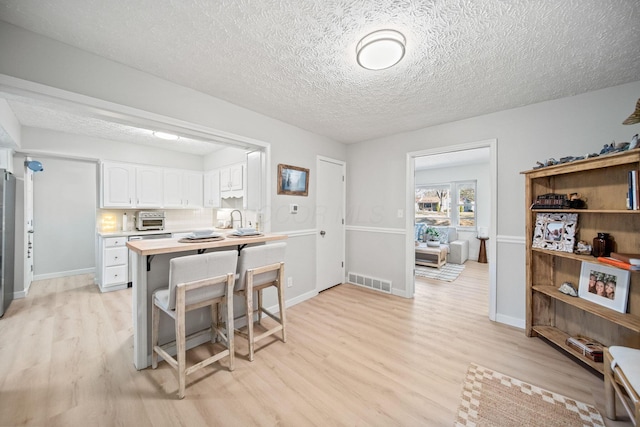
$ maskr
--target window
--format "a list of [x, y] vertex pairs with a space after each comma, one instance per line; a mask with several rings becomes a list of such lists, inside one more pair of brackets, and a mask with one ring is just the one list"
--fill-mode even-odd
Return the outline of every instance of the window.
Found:
[[424, 223], [436, 226], [453, 226], [457, 228], [475, 228], [476, 224], [476, 181], [461, 181], [448, 183], [416, 185], [415, 198], [416, 223]]
[[476, 193], [476, 181], [470, 181], [468, 182], [459, 182], [455, 183], [456, 192], [457, 208], [458, 217], [456, 222], [458, 227], [476, 228], [476, 211], [475, 207]]

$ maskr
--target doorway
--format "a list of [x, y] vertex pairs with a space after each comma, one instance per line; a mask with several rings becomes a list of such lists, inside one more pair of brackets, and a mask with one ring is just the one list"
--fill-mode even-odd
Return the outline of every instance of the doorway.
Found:
[[[416, 179], [416, 162], [421, 163], [421, 159], [433, 160], [454, 159], [448, 161], [460, 161], [455, 158], [473, 155], [474, 150], [488, 149], [488, 181], [485, 192], [489, 192], [482, 198], [487, 201], [488, 209], [487, 217], [484, 224], [478, 224], [466, 232], [469, 241], [473, 237], [474, 250], [477, 250], [476, 246], [477, 226], [486, 226], [489, 230], [489, 239], [493, 244], [489, 245], [489, 318], [495, 321], [496, 301], [496, 256], [497, 192], [497, 140], [494, 139], [472, 143], [413, 152], [407, 153], [406, 206], [406, 269], [407, 297], [413, 297], [415, 290], [415, 252], [414, 225], [416, 209], [415, 197]], [[449, 165], [439, 164], [431, 167], [443, 168]]]

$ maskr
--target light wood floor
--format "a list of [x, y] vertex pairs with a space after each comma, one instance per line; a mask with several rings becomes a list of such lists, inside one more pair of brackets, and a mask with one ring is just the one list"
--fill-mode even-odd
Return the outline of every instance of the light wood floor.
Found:
[[[226, 362], [204, 369], [189, 377], [184, 401], [176, 400], [177, 381], [174, 372], [163, 361], [156, 370], [135, 371], [132, 361], [131, 290], [100, 294], [89, 275], [34, 282], [28, 298], [15, 301], [0, 322], [0, 425], [32, 425], [63, 426], [90, 425], [161, 426], [178, 425], [271, 426], [342, 425], [405, 426], [450, 426], [455, 419], [462, 386], [469, 363], [473, 362], [539, 386], [597, 406], [603, 414], [603, 380], [538, 338], [527, 338], [521, 330], [488, 321], [487, 265], [468, 261], [464, 273], [454, 282], [418, 280], [415, 299], [404, 299], [344, 284], [288, 309], [289, 342], [264, 340], [253, 363], [246, 361], [246, 344], [239, 338], [235, 372], [228, 372]], [[608, 426], [631, 426], [631, 422], [607, 422]], [[193, 352], [207, 350], [206, 344]]]

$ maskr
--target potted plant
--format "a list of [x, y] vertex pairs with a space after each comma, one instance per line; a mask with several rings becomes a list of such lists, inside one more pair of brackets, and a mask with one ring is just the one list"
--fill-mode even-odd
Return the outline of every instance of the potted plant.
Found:
[[440, 243], [440, 234], [437, 229], [431, 226], [429, 226], [425, 231], [425, 235], [427, 246], [432, 247], [439, 247]]

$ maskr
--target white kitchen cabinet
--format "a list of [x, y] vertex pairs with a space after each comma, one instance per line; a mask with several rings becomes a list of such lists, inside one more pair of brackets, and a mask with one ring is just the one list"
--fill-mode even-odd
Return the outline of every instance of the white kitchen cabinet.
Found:
[[126, 246], [127, 237], [105, 237], [99, 236], [98, 243], [97, 283], [101, 292], [107, 292], [127, 288], [128, 284], [128, 249]]
[[184, 191], [185, 197], [185, 207], [190, 208], [198, 208], [203, 206], [203, 175], [201, 172], [185, 171], [184, 176], [185, 187]]
[[238, 163], [220, 169], [220, 190], [222, 198], [233, 197], [243, 197], [244, 177], [244, 163]]
[[162, 208], [163, 169], [158, 167], [112, 162], [103, 162], [101, 165], [100, 208]]
[[121, 163], [103, 162], [101, 165], [101, 188], [100, 207], [109, 208], [129, 208], [135, 206], [136, 184], [136, 168], [134, 165]]
[[203, 206], [203, 174], [199, 172], [175, 169], [164, 169], [164, 200], [163, 207], [168, 208], [197, 208]]
[[214, 170], [204, 173], [204, 206], [208, 208], [218, 208], [221, 206], [220, 199], [220, 170]]
[[136, 169], [136, 207], [148, 207], [152, 208], [157, 207], [161, 207], [163, 202], [163, 169], [159, 167], [145, 166], [138, 166]]

